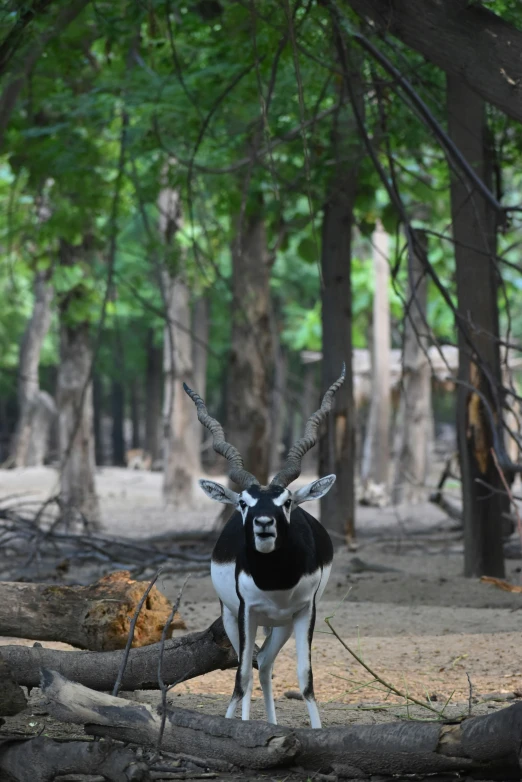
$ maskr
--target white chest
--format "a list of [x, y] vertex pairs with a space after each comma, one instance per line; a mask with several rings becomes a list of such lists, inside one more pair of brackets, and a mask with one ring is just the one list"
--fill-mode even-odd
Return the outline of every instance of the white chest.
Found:
[[[331, 572], [329, 567], [322, 571], [319, 569], [313, 573], [303, 576], [293, 589], [283, 590], [264, 591], [258, 588], [251, 576], [241, 572], [238, 581], [238, 588], [248, 610], [254, 614], [258, 625], [267, 626], [281, 626], [289, 623], [294, 615], [312, 601], [315, 594], [319, 600]], [[211, 568], [212, 581], [218, 595], [222, 601], [236, 617], [239, 611], [239, 598], [236, 591], [235, 574], [235, 567], [234, 563], [220, 564], [212, 563]]]

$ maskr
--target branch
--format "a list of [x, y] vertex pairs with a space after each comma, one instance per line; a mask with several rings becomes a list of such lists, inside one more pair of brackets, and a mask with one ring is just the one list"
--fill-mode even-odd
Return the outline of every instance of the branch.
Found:
[[522, 49], [522, 32], [478, 3], [458, 3], [454, 0], [372, 0], [345, 0], [362, 18], [371, 20], [372, 27], [395, 36], [408, 46], [417, 51], [446, 72], [458, 75], [473, 90], [483, 97], [486, 101], [517, 121], [522, 121], [522, 61], [519, 54]]

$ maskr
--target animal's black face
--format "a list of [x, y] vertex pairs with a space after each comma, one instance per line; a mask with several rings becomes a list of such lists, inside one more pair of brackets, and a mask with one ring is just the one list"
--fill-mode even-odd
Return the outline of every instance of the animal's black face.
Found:
[[254, 546], [259, 553], [270, 553], [282, 545], [288, 532], [292, 510], [303, 502], [320, 499], [327, 493], [335, 481], [335, 475], [328, 475], [302, 487], [293, 492], [278, 485], [263, 487], [253, 483], [239, 494], [220, 484], [206, 479], [201, 479], [199, 483], [205, 493], [212, 499], [222, 503], [233, 505], [241, 513], [248, 543]]
[[276, 486], [265, 488], [254, 485], [242, 491], [238, 500], [238, 509], [242, 515], [247, 541], [260, 553], [270, 553], [281, 546], [286, 537], [292, 509], [292, 493], [287, 489]]

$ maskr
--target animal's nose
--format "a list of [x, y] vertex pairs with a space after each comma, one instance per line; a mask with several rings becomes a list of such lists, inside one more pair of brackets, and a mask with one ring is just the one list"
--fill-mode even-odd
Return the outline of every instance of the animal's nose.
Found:
[[273, 525], [275, 521], [273, 517], [265, 516], [255, 517], [254, 524], [263, 530], [264, 532]]

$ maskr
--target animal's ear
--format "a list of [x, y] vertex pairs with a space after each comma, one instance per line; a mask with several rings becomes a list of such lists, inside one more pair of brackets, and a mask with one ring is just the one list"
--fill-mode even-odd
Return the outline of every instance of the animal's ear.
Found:
[[319, 499], [325, 495], [326, 495], [336, 480], [336, 476], [332, 474], [319, 479], [301, 488], [293, 493], [293, 504], [298, 505], [307, 501]]
[[225, 504], [237, 505], [239, 498], [238, 494], [227, 487], [225, 487], [216, 482], [204, 479], [200, 479], [199, 483], [205, 494], [212, 499]]

